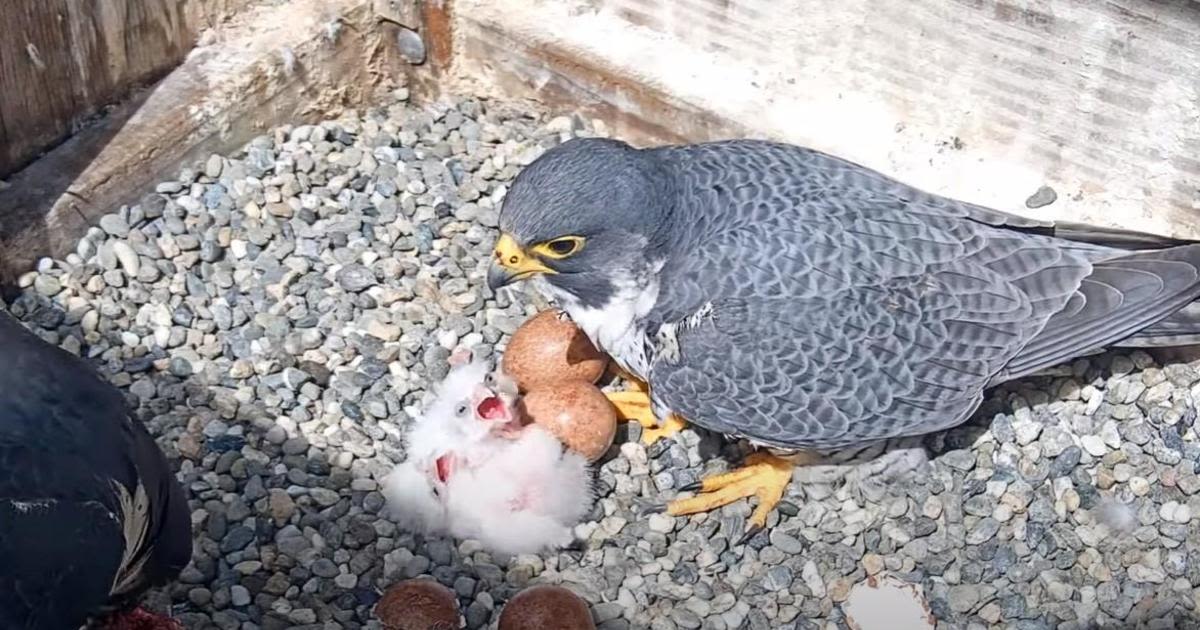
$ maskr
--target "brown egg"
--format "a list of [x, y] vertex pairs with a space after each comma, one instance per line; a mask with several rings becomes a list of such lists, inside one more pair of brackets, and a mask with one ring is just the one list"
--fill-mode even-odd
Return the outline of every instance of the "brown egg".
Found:
[[529, 392], [519, 401], [519, 407], [525, 419], [543, 426], [568, 447], [593, 462], [600, 458], [612, 444], [616, 430], [616, 410], [598, 387], [587, 381], [573, 380], [542, 387]]
[[506, 604], [501, 613], [498, 630], [596, 630], [587, 602], [566, 588], [549, 585], [538, 585], [527, 588], [519, 593]]
[[375, 607], [375, 614], [380, 620], [386, 630], [459, 630], [460, 620], [457, 599], [452, 591], [432, 579], [418, 578], [404, 581], [391, 586], [385, 591]]
[[608, 362], [607, 356], [596, 348], [581, 329], [568, 319], [560, 317], [560, 311], [551, 309], [537, 314], [524, 323], [513, 335], [503, 356], [503, 370], [516, 381], [522, 392], [567, 380], [582, 380], [593, 384], [602, 377]]

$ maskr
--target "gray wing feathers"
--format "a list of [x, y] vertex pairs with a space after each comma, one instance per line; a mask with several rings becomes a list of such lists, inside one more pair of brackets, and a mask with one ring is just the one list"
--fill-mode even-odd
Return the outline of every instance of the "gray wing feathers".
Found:
[[1157, 347], [1191, 345], [1200, 344], [1200, 303], [1193, 303], [1173, 313], [1164, 319], [1139, 331], [1133, 336], [1114, 344], [1117, 347]]
[[[1085, 241], [1067, 242], [1050, 236], [1055, 226], [931, 196], [833, 158], [788, 147], [758, 144], [729, 156], [718, 147], [689, 148], [680, 160], [685, 189], [694, 193], [684, 204], [720, 209], [692, 215], [663, 274], [659, 300], [647, 324], [677, 323], [711, 304], [712, 316], [679, 332], [679, 361], [654, 363], [650, 377], [656, 402], [707, 428], [781, 447], [831, 448], [939, 430], [961, 423], [980, 403], [984, 388], [1015, 373], [1025, 374], [1128, 337], [1175, 312], [1200, 294], [1197, 278], [1200, 245], [1129, 254]], [[1091, 235], [1096, 242], [1117, 238], [1104, 230]]]
[[1196, 266], [1200, 258], [1200, 245], [1189, 245], [1171, 249], [1133, 254], [1095, 264], [1092, 274], [1082, 279], [1066, 308], [1051, 317], [1044, 328], [992, 379], [993, 383], [1030, 374], [1080, 355], [1117, 343], [1178, 311], [1200, 297], [1200, 275]]

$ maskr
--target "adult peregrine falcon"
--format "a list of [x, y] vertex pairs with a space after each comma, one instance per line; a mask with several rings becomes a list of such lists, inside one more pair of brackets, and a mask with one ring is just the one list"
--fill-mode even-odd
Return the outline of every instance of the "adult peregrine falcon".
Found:
[[135, 607], [146, 590], [175, 579], [192, 558], [191, 514], [184, 492], [163, 454], [140, 421], [131, 414], [120, 391], [107, 382], [79, 358], [40, 339], [4, 312], [0, 312], [0, 479], [0, 629], [55, 630], [78, 628], [90, 620], [106, 627], [108, 622], [132, 622], [156, 617]]
[[[844, 449], [947, 429], [965, 421], [981, 403], [985, 388], [1112, 346], [1165, 346], [1197, 342], [1200, 324], [1200, 244], [1132, 232], [1032, 220], [922, 192], [862, 166], [814, 150], [780, 143], [741, 140], [640, 149], [612, 139], [574, 139], [549, 151], [520, 172], [505, 200], [488, 283], [492, 288], [531, 278], [617, 363], [649, 387], [611, 396], [623, 414], [653, 428], [657, 419], [671, 420], [652, 437], [678, 429], [679, 419], [762, 446], [790, 451]], [[750, 532], [759, 531], [790, 481], [793, 463], [763, 449], [744, 468], [702, 481], [700, 495], [668, 504], [671, 514], [698, 513], [750, 495], [758, 498]]]

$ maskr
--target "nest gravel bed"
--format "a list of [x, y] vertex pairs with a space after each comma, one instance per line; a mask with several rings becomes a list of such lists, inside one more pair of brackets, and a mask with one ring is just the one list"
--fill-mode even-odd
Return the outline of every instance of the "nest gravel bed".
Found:
[[1200, 397], [1199, 364], [1178, 361], [1161, 366], [1146, 353], [1100, 355], [995, 391], [972, 423], [926, 440], [933, 458], [929, 468], [876, 488], [793, 485], [766, 532], [737, 547], [752, 506], [744, 500], [705, 516], [639, 516], [642, 503], [672, 497], [678, 487], [723, 467], [739, 446], [690, 430], [646, 450], [637, 441], [637, 427], [625, 427], [597, 472], [599, 495], [592, 514], [576, 531], [588, 540], [588, 551], [498, 558], [471, 541], [427, 539], [398, 530], [386, 517], [379, 481], [402, 456], [400, 434], [460, 344], [492, 356], [526, 317], [545, 305], [529, 294], [489, 295], [482, 281], [505, 188], [522, 166], [570, 135], [604, 134], [579, 116], [552, 116], [502, 103], [461, 100], [418, 109], [398, 94], [394, 102], [341, 120], [272, 130], [232, 156], [212, 156], [132, 206], [103, 217], [65, 261], [42, 260], [7, 307], [45, 339], [88, 358], [127, 395], [178, 469], [192, 506], [196, 556], [179, 581], [154, 597], [191, 628], [379, 628], [371, 610], [382, 588], [398, 580], [429, 574], [457, 593], [467, 628], [494, 627], [503, 603], [529, 583], [563, 584], [586, 598], [601, 629], [847, 628], [844, 605], [854, 585], [881, 574], [920, 586], [939, 628], [1174, 628], [1194, 625], [1200, 581], [1200, 480], [1195, 405]]

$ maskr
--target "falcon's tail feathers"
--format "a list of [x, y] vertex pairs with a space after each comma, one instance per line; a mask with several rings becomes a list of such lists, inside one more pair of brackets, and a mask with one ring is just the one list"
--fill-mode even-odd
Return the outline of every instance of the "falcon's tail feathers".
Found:
[[[1143, 342], [1173, 337], [1184, 345], [1188, 336], [1199, 334], [1200, 310], [1194, 309], [1192, 303], [1200, 297], [1200, 243], [1160, 250], [1142, 251], [1095, 263], [1092, 273], [1083, 279], [1077, 292], [1062, 311], [1051, 317], [1044, 328], [992, 379], [993, 383], [1024, 376], [1102, 348], [1134, 341], [1139, 335]], [[1177, 312], [1179, 319], [1172, 319]]]
[[1052, 228], [1043, 231], [1049, 235], [1070, 241], [1125, 250], [1153, 250], [1174, 248], [1197, 243], [1192, 241], [1147, 233], [1071, 222], [1055, 222]]
[[1119, 347], [1169, 347], [1200, 344], [1200, 302], [1194, 302], [1172, 314], [1163, 320], [1143, 329], [1133, 336], [1115, 345]]

